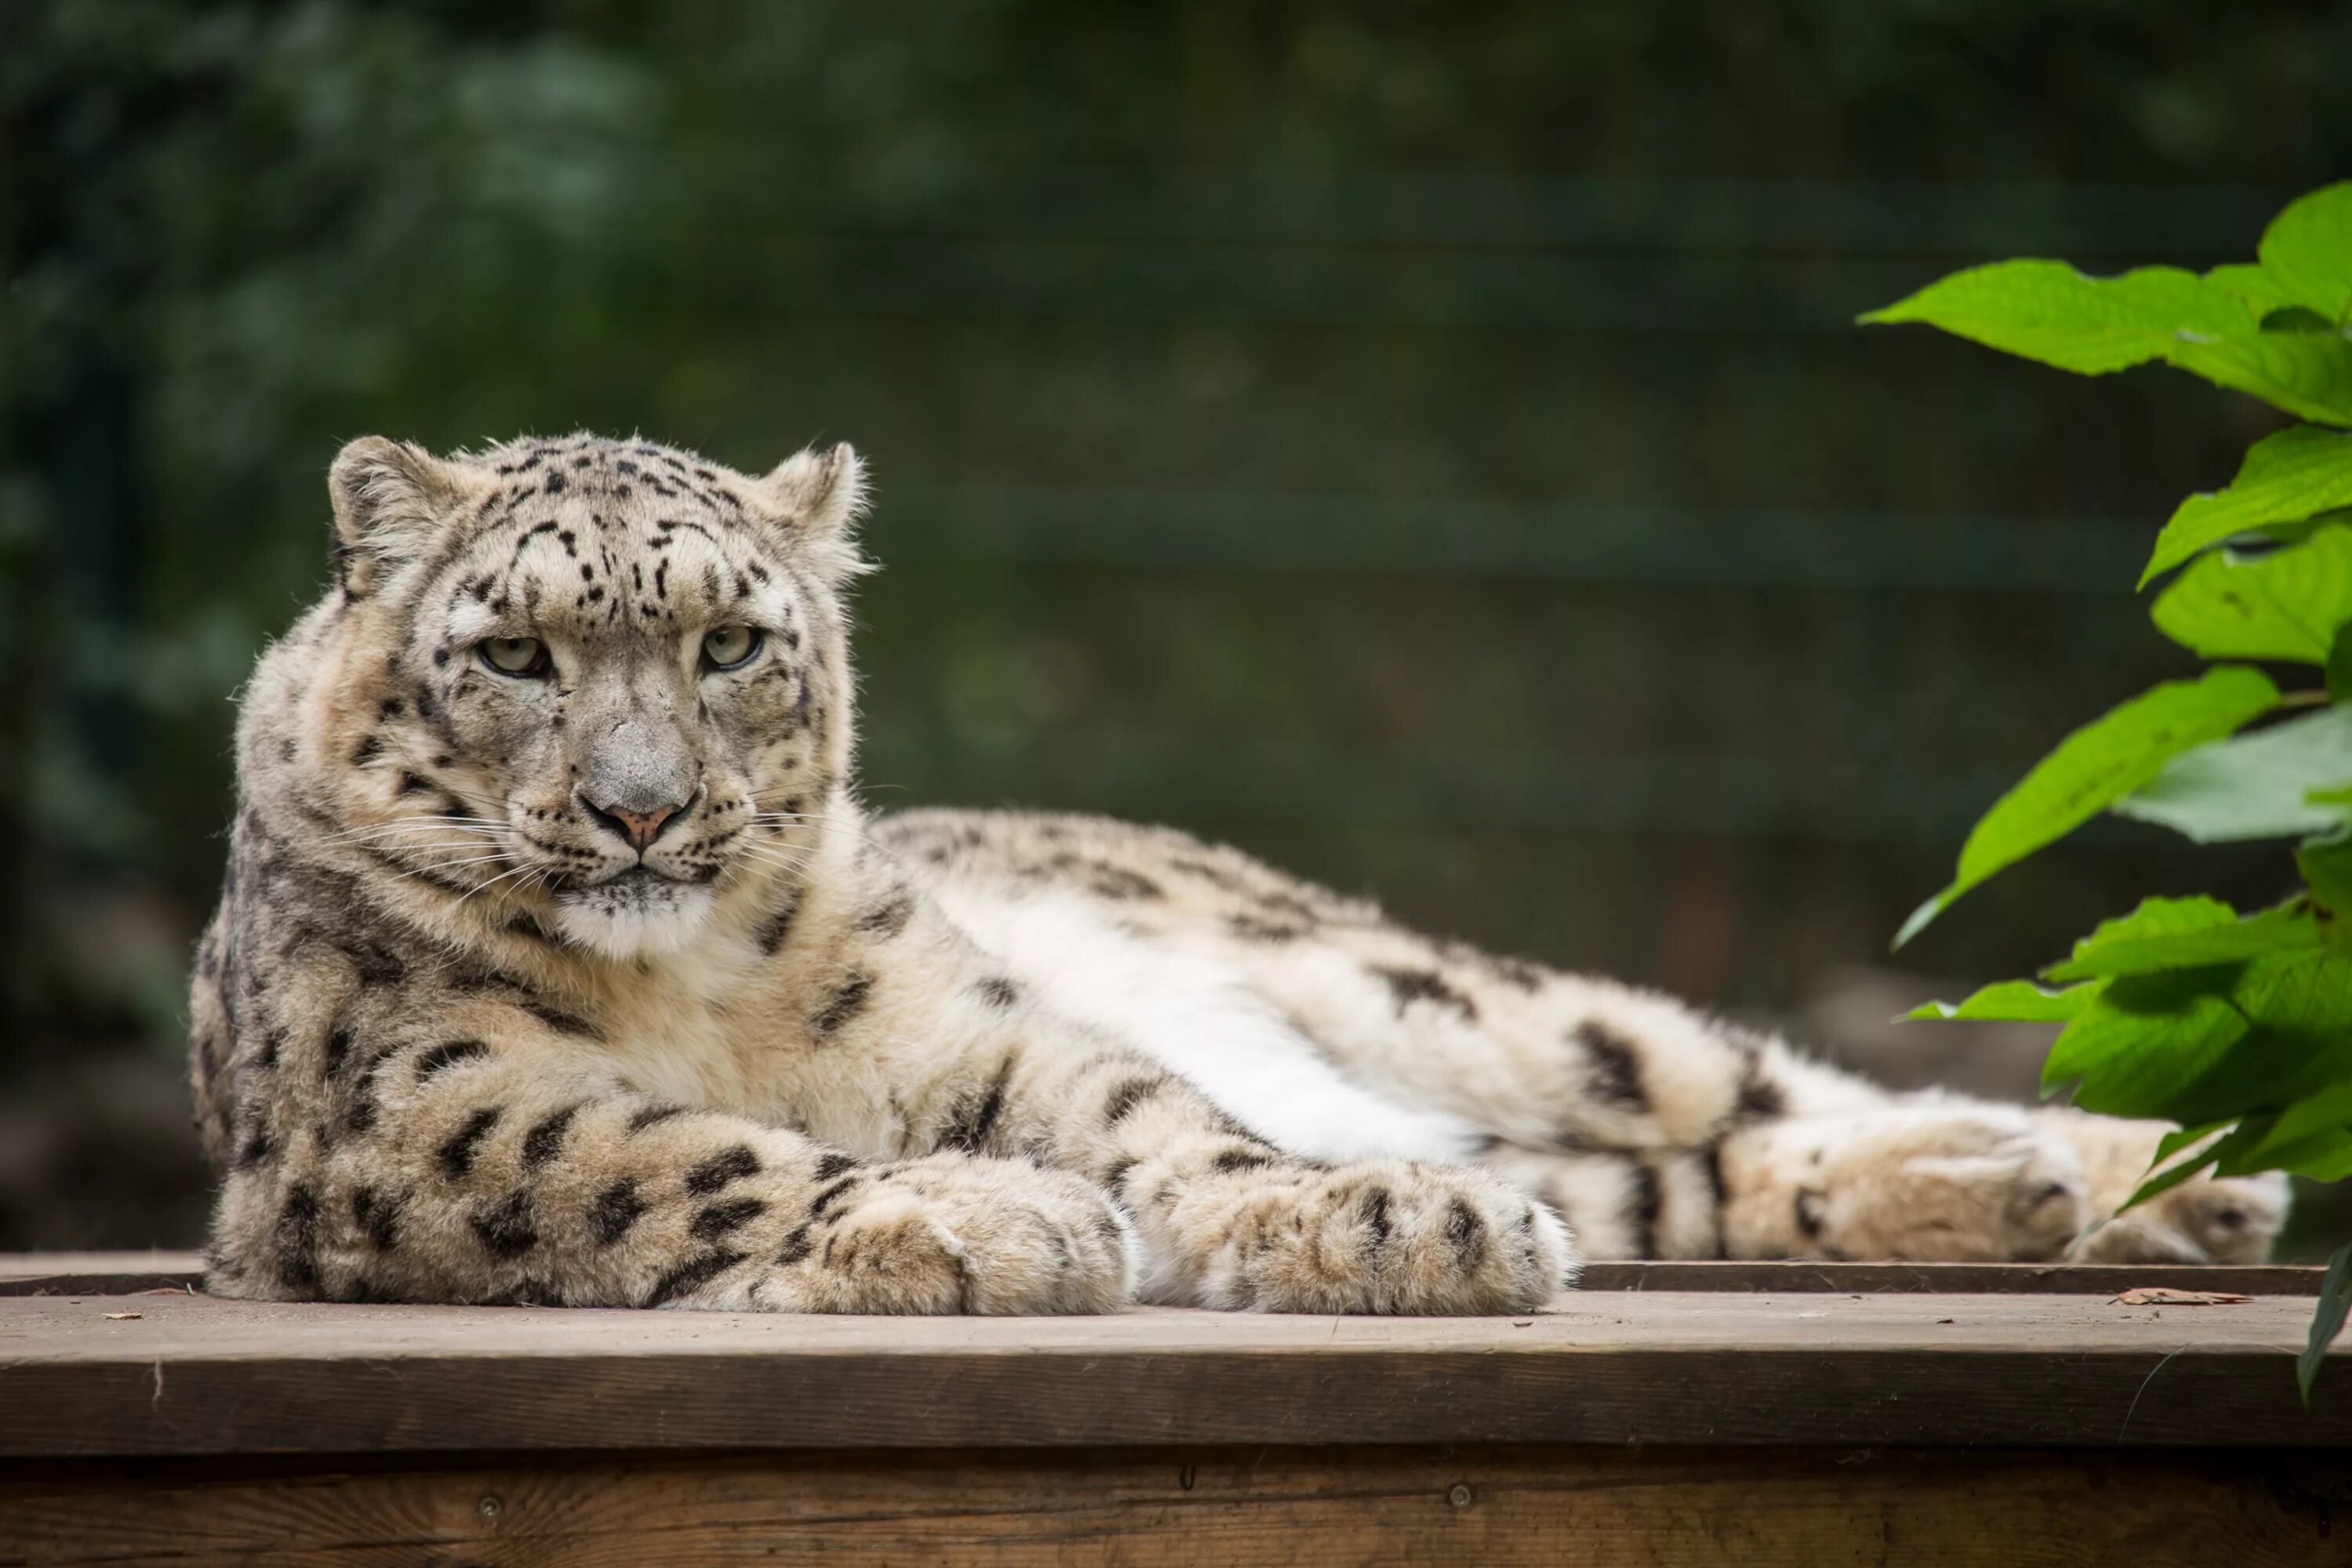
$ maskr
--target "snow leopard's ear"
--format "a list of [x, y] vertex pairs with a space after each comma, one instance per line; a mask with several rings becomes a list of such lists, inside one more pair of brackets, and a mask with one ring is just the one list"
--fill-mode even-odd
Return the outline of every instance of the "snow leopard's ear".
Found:
[[793, 544], [827, 583], [838, 583], [872, 568], [857, 553], [853, 529], [866, 509], [864, 460], [845, 442], [823, 451], [807, 447], [786, 459], [757, 482], [759, 490]]
[[416, 445], [373, 436], [357, 438], [344, 447], [331, 468], [330, 489], [335, 515], [337, 574], [343, 586], [353, 595], [366, 595], [393, 566], [416, 559], [442, 530], [464, 497], [465, 487], [458, 472]]

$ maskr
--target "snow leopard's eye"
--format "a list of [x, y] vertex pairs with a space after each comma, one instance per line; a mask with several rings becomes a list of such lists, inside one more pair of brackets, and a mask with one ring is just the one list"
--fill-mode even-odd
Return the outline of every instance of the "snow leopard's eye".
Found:
[[702, 642], [702, 654], [709, 668], [721, 670], [736, 668], [748, 661], [761, 647], [761, 635], [755, 629], [740, 626], [731, 626], [715, 629], [707, 634]]
[[546, 673], [551, 663], [546, 648], [539, 639], [529, 637], [491, 637], [479, 644], [480, 658], [485, 664], [498, 672], [511, 676], [534, 676]]

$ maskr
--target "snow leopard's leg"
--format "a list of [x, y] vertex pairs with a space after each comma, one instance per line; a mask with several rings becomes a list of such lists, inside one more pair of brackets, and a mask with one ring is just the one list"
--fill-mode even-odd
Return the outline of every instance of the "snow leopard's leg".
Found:
[[1781, 1114], [1743, 1121], [1696, 1150], [1531, 1150], [1497, 1140], [1479, 1158], [1562, 1213], [1587, 1256], [1597, 1258], [1729, 1257], [1987, 1261], [2053, 1258], [2065, 1252], [2089, 1216], [2084, 1173], [2074, 1145], [2019, 1109], [1932, 1096], [1872, 1097], [1814, 1114]]
[[1590, 1261], [1654, 1258], [1714, 1258], [1723, 1256], [1720, 1219], [1723, 1195], [1713, 1151], [1649, 1150], [1634, 1152], [1592, 1150], [1574, 1153], [1532, 1150], [1497, 1142], [1478, 1156], [1478, 1163], [1506, 1177], [1558, 1213], [1567, 1224], [1581, 1255]]
[[[1805, 1058], [1780, 1040], [1710, 1017], [1669, 998], [1608, 982], [1505, 961], [1383, 928], [1333, 931], [1328, 947], [1286, 973], [1269, 963], [1256, 971], [1337, 1058], [1391, 1092], [1449, 1110], [1487, 1129], [1497, 1142], [1485, 1159], [1560, 1208], [1593, 1256], [1722, 1252], [1742, 1258], [2035, 1258], [2060, 1256], [2087, 1221], [2084, 1169], [2072, 1145], [2016, 1109], [1933, 1095], [1900, 1096]], [[1720, 1193], [1713, 1235], [1692, 1215], [1706, 1192]]]
[[1928, 1094], [1834, 1115], [1790, 1118], [1738, 1128], [1721, 1141], [1717, 1154], [1725, 1191], [1721, 1225], [1730, 1257], [1959, 1261], [2043, 1260], [2062, 1257], [2090, 1218], [2085, 1174], [2075, 1149], [2017, 1108]]
[[1766, 1043], [1759, 1079], [1782, 1088], [1782, 1113], [1743, 1121], [1703, 1151], [1557, 1152], [1498, 1142], [1479, 1157], [1565, 1216], [1587, 1258], [1797, 1257], [1999, 1261], [2055, 1258], [2116, 1263], [2258, 1263], [2266, 1259], [2289, 1212], [2289, 1184], [2279, 1175], [2189, 1178], [2141, 1207], [2116, 1214], [2147, 1173], [2169, 1123], [2120, 1119], [2055, 1106], [2027, 1110], [1939, 1093], [1895, 1094]]
[[1134, 1218], [1146, 1252], [1145, 1300], [1231, 1309], [1323, 1312], [1468, 1313], [1532, 1310], [1571, 1281], [1577, 1256], [1560, 1221], [1514, 1184], [1470, 1167], [1395, 1160], [1326, 1166], [1291, 1157], [1246, 1133], [1184, 1083], [1150, 1066], [1103, 1088], [1096, 1116], [1118, 1121], [1124, 1154], [1104, 1168], [1103, 1177]]
[[1506, 1181], [1470, 1167], [1391, 1160], [1331, 1166], [1283, 1151], [1216, 1106], [1189, 1082], [1109, 1030], [1058, 1015], [992, 956], [960, 941], [934, 910], [919, 906], [893, 941], [925, 954], [921, 984], [877, 985], [862, 1008], [834, 1033], [828, 1050], [877, 1057], [902, 1050], [901, 1147], [1027, 1158], [1098, 1183], [1131, 1216], [1144, 1258], [1139, 1293], [1148, 1300], [1226, 1309], [1452, 1313], [1529, 1310], [1566, 1283], [1573, 1256], [1558, 1219]]
[[[1580, 1045], [1591, 1051], [1598, 1037], [1609, 1041], [1603, 1055], [1633, 1068], [1599, 1080], [1612, 1090], [1651, 1070], [1664, 1076], [1676, 1044], [1702, 1067], [1713, 1064], [1718, 1116], [1709, 1124], [1690, 1114], [1664, 1125], [1672, 1143], [1612, 1152], [1610, 1138], [1570, 1133], [1537, 1157], [1553, 1160], [1547, 1188], [1601, 1217], [1587, 1246], [1591, 1256], [1624, 1256], [1985, 1260], [2058, 1258], [2089, 1220], [2084, 1167], [2073, 1145], [2016, 1108], [1932, 1093], [1900, 1095], [1805, 1057], [1782, 1042], [1647, 997], [1643, 1008], [1610, 1007], [1606, 1025], [1583, 1025]], [[1739, 1061], [1726, 1105], [1722, 1062], [1706, 1053], [1726, 1048]], [[1588, 1128], [1618, 1109], [1607, 1104], [1580, 1119]], [[1712, 1198], [1712, 1226], [1696, 1217]], [[1574, 1128], [1579, 1117], [1565, 1108], [1558, 1118]]]
[[867, 1312], [1028, 1312], [1108, 1310], [1127, 1297], [1132, 1241], [1125, 1219], [1097, 1188], [1069, 1174], [952, 1152], [900, 1162], [862, 1163], [797, 1133], [732, 1115], [685, 1110], [626, 1091], [603, 1065], [593, 1026], [499, 983], [337, 931], [268, 930], [266, 920], [236, 943], [216, 931], [199, 957], [195, 1019], [233, 1083], [226, 1164], [214, 1226], [208, 1289], [228, 1296]]

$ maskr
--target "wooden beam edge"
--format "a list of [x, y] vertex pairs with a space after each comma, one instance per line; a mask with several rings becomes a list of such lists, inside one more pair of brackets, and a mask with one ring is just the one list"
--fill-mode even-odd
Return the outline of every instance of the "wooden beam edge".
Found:
[[2173, 1351], [1629, 1348], [1523, 1355], [1499, 1350], [997, 1353], [958, 1352], [904, 1357], [793, 1354], [612, 1354], [25, 1363], [0, 1371], [0, 1457], [51, 1458], [178, 1455], [1092, 1447], [1210, 1444], [1382, 1445], [1391, 1444], [2352, 1447], [2352, 1368], [2333, 1363], [2310, 1412], [2299, 1404], [2291, 1357], [2273, 1349], [2201, 1349], [2192, 1343]]
[[[1580, 1279], [1576, 1293], [1635, 1290], [1812, 1294], [1834, 1293], [2034, 1294], [2114, 1296], [2126, 1289], [2147, 1287], [2263, 1295], [2317, 1296], [2325, 1269], [2309, 1266], [1841, 1263], [1803, 1261], [1645, 1260], [1590, 1263]], [[161, 1289], [202, 1289], [203, 1265], [195, 1254], [0, 1255], [0, 1296], [120, 1295]]]

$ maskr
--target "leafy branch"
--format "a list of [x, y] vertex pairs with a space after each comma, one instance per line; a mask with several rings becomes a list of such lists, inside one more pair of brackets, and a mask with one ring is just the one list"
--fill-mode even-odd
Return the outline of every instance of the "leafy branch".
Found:
[[[2352, 1175], [2352, 181], [2296, 199], [2264, 231], [2254, 261], [2199, 273], [2159, 266], [2095, 279], [2059, 260], [2017, 259], [1959, 271], [1861, 321], [1927, 324], [2055, 367], [2094, 376], [2158, 362], [2256, 397], [2305, 421], [2256, 443], [2226, 489], [2184, 500], [2159, 532], [2138, 587], [2169, 577], [2150, 607], [2158, 630], [2213, 664], [2200, 679], [2168, 682], [2124, 703], [2071, 734], [1987, 812], [1965, 842], [1952, 879], [1904, 922], [1898, 948], [1978, 884], [2104, 812], [2159, 824], [2200, 843], [2291, 838], [2302, 890], [2274, 908], [2242, 913], [2213, 899], [2154, 899], [2099, 927], [2033, 982], [1994, 984], [1957, 1005], [1930, 1004], [1912, 1016], [2062, 1022], [2042, 1075], [2045, 1094], [2074, 1085], [2075, 1103], [2092, 1110], [2177, 1121], [2131, 1205], [2207, 1171], [2224, 1177], [2276, 1170], [2328, 1181]], [[2352, 1308], [2352, 1245], [2332, 1258], [2298, 1374], [2306, 1402], [2329, 1344]]]

